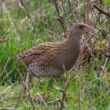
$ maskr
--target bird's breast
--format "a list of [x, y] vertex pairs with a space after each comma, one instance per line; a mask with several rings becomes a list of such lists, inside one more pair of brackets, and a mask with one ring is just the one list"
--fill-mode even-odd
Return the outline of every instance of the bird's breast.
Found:
[[65, 67], [66, 71], [67, 70], [71, 69], [77, 60], [79, 56], [80, 52], [80, 45], [78, 44], [79, 45], [74, 45], [70, 47], [66, 48], [68, 49], [64, 51], [62, 57], [60, 57], [60, 60], [63, 67]]

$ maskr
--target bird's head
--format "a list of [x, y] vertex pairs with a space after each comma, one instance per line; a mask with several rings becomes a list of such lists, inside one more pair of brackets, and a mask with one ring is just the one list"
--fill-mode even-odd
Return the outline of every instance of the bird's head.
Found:
[[86, 33], [94, 32], [94, 28], [93, 27], [86, 24], [76, 23], [75, 25], [74, 23], [70, 29], [70, 33], [73, 35], [71, 36], [81, 36]]

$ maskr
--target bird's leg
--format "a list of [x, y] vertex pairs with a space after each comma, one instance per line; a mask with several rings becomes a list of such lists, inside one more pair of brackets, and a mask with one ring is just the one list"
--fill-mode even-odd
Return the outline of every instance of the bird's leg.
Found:
[[64, 75], [60, 75], [62, 76], [57, 76], [53, 78], [52, 77], [49, 81], [48, 87], [50, 88], [54, 86], [53, 85], [55, 84], [55, 81], [62, 82], [62, 84], [65, 80], [65, 79]]
[[38, 81], [38, 85], [41, 90], [42, 90], [43, 86], [43, 81], [42, 83], [41, 77], [37, 77]]
[[48, 88], [51, 88], [52, 87], [54, 83], [54, 79], [52, 77], [49, 81]]
[[30, 78], [31, 76], [29, 72], [27, 72], [25, 83], [25, 90], [24, 91], [26, 95], [26, 97], [29, 97], [30, 95], [30, 90], [29, 92], [30, 88]]
[[32, 76], [28, 71], [27, 74], [25, 82], [25, 87], [26, 89], [25, 90], [26, 98], [29, 99], [30, 102], [33, 108], [35, 108], [34, 105], [34, 104], [30, 91], [30, 81], [32, 80]]
[[29, 89], [29, 85], [30, 77], [30, 73], [28, 71], [27, 74], [25, 82], [26, 89]]
[[42, 82], [40, 77], [36, 77], [38, 78], [38, 81], [39, 85], [42, 85]]

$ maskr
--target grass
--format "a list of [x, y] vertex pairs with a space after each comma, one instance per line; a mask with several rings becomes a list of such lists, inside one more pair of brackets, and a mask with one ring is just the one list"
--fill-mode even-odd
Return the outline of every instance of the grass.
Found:
[[[57, 20], [56, 19], [57, 16], [55, 8], [49, 0], [39, 1], [32, 0], [32, 2], [28, 1], [27, 5], [28, 11], [26, 11], [22, 6], [20, 7], [16, 7], [13, 2], [10, 1], [8, 6], [6, 8], [8, 9], [1, 10], [0, 17], [0, 51], [0, 109], [6, 109], [27, 110], [31, 110], [32, 106], [30, 102], [26, 98], [24, 93], [23, 95], [24, 89], [23, 82], [25, 78], [26, 74], [26, 70], [25, 70], [24, 66], [15, 60], [15, 56], [21, 52], [25, 51], [33, 46], [43, 42], [52, 41], [58, 40], [63, 38], [62, 29]], [[75, 78], [71, 83], [67, 91], [67, 96], [64, 104], [65, 108], [65, 110], [78, 110], [80, 105], [81, 110], [110, 110], [110, 89], [108, 81], [108, 77], [104, 76], [97, 77], [97, 72], [94, 68], [94, 66], [91, 61], [89, 70], [88, 75], [85, 70], [81, 71], [80, 70], [80, 74], [77, 73]], [[62, 98], [62, 94], [59, 89], [63, 89], [65, 86], [65, 81], [54, 79], [54, 85], [50, 86], [49, 85], [49, 79], [51, 78], [43, 78], [42, 80], [42, 84], [39, 84], [37, 79], [35, 78], [32, 83], [30, 91], [33, 99], [34, 99], [35, 105], [36, 110], [53, 110], [58, 109], [59, 102], [57, 101]], [[27, 13], [28, 12], [31, 16], [31, 20], [27, 17]], [[72, 73], [74, 74], [74, 70]], [[60, 36], [58, 37], [55, 36]], [[80, 96], [80, 101], [79, 99]]]
[[[94, 77], [89, 78], [91, 77], [85, 73], [81, 73], [81, 75], [76, 77], [74, 81], [71, 84], [67, 91], [67, 96], [65, 104], [65, 108], [71, 110], [77, 110], [78, 108], [79, 103], [78, 100], [79, 95], [78, 94], [80, 90], [80, 99], [81, 109], [84, 110], [93, 109], [100, 110], [109, 110], [109, 98], [110, 92], [106, 90], [107, 88], [106, 82], [105, 78], [97, 79], [92, 75], [90, 75]], [[37, 80], [35, 79], [34, 78], [30, 91], [35, 102], [35, 104], [36, 110], [41, 110], [39, 109], [46, 110], [44, 109], [55, 110], [53, 109], [57, 108], [57, 103], [56, 101], [61, 98], [62, 95], [60, 91], [57, 89], [55, 88], [61, 88], [63, 89], [65, 84], [64, 81], [56, 80], [55, 78], [54, 86], [49, 86], [49, 79], [42, 79], [42, 84], [39, 84]], [[18, 110], [23, 109], [29, 110], [27, 109], [32, 109], [32, 107], [28, 99], [27, 101], [23, 93], [23, 84], [19, 82], [18, 82], [16, 83], [15, 83], [10, 86], [8, 84], [0, 87], [0, 95], [1, 99], [0, 102], [0, 106], [3, 108], [8, 108], [10, 107], [15, 108]], [[98, 81], [102, 81], [100, 85], [99, 86]]]

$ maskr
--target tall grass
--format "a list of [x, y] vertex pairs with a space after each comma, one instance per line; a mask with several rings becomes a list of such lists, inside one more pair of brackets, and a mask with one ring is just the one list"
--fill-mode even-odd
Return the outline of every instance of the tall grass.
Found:
[[[29, 1], [30, 0], [25, 0], [24, 3], [26, 5], [26, 9], [21, 5], [16, 5], [16, 1], [9, 0], [5, 6], [5, 7], [0, 9], [0, 65], [0, 109], [9, 109], [24, 110], [28, 110], [32, 109], [32, 105], [25, 97], [23, 85], [24, 80], [26, 75], [26, 71], [24, 66], [20, 63], [16, 61], [15, 56], [20, 53], [34, 46], [44, 42], [55, 41], [63, 38], [63, 32], [62, 28], [57, 20], [57, 13], [54, 6], [50, 0], [41, 0], [37, 1], [33, 0]], [[80, 71], [80, 75], [78, 72], [75, 77], [75, 78], [70, 85], [67, 91], [66, 99], [64, 105], [66, 110], [110, 110], [110, 87], [108, 81], [109, 78], [105, 75], [103, 76], [97, 77], [97, 72], [95, 69], [95, 65], [90, 61], [88, 74], [84, 69]], [[41, 85], [36, 78], [32, 82], [30, 90], [33, 100], [34, 98], [35, 106], [36, 110], [54, 110], [59, 108], [59, 101], [63, 95], [61, 91], [65, 86], [65, 81], [54, 79], [54, 84], [50, 86], [49, 78], [45, 78], [41, 79]], [[61, 16], [64, 16], [65, 21], [69, 24], [75, 20], [69, 15], [70, 19], [66, 18], [66, 17], [62, 11]], [[79, 21], [82, 21], [80, 17], [82, 13], [82, 9], [80, 14], [78, 14]], [[83, 3], [83, 0], [81, 2], [77, 0], [78, 3]], [[0, 5], [3, 6], [2, 1]], [[73, 2], [77, 5], [76, 1]], [[61, 5], [61, 2], [58, 3]], [[68, 11], [68, 8], [65, 10]], [[74, 74], [74, 71], [71, 73]], [[64, 6], [67, 7], [67, 5]]]

